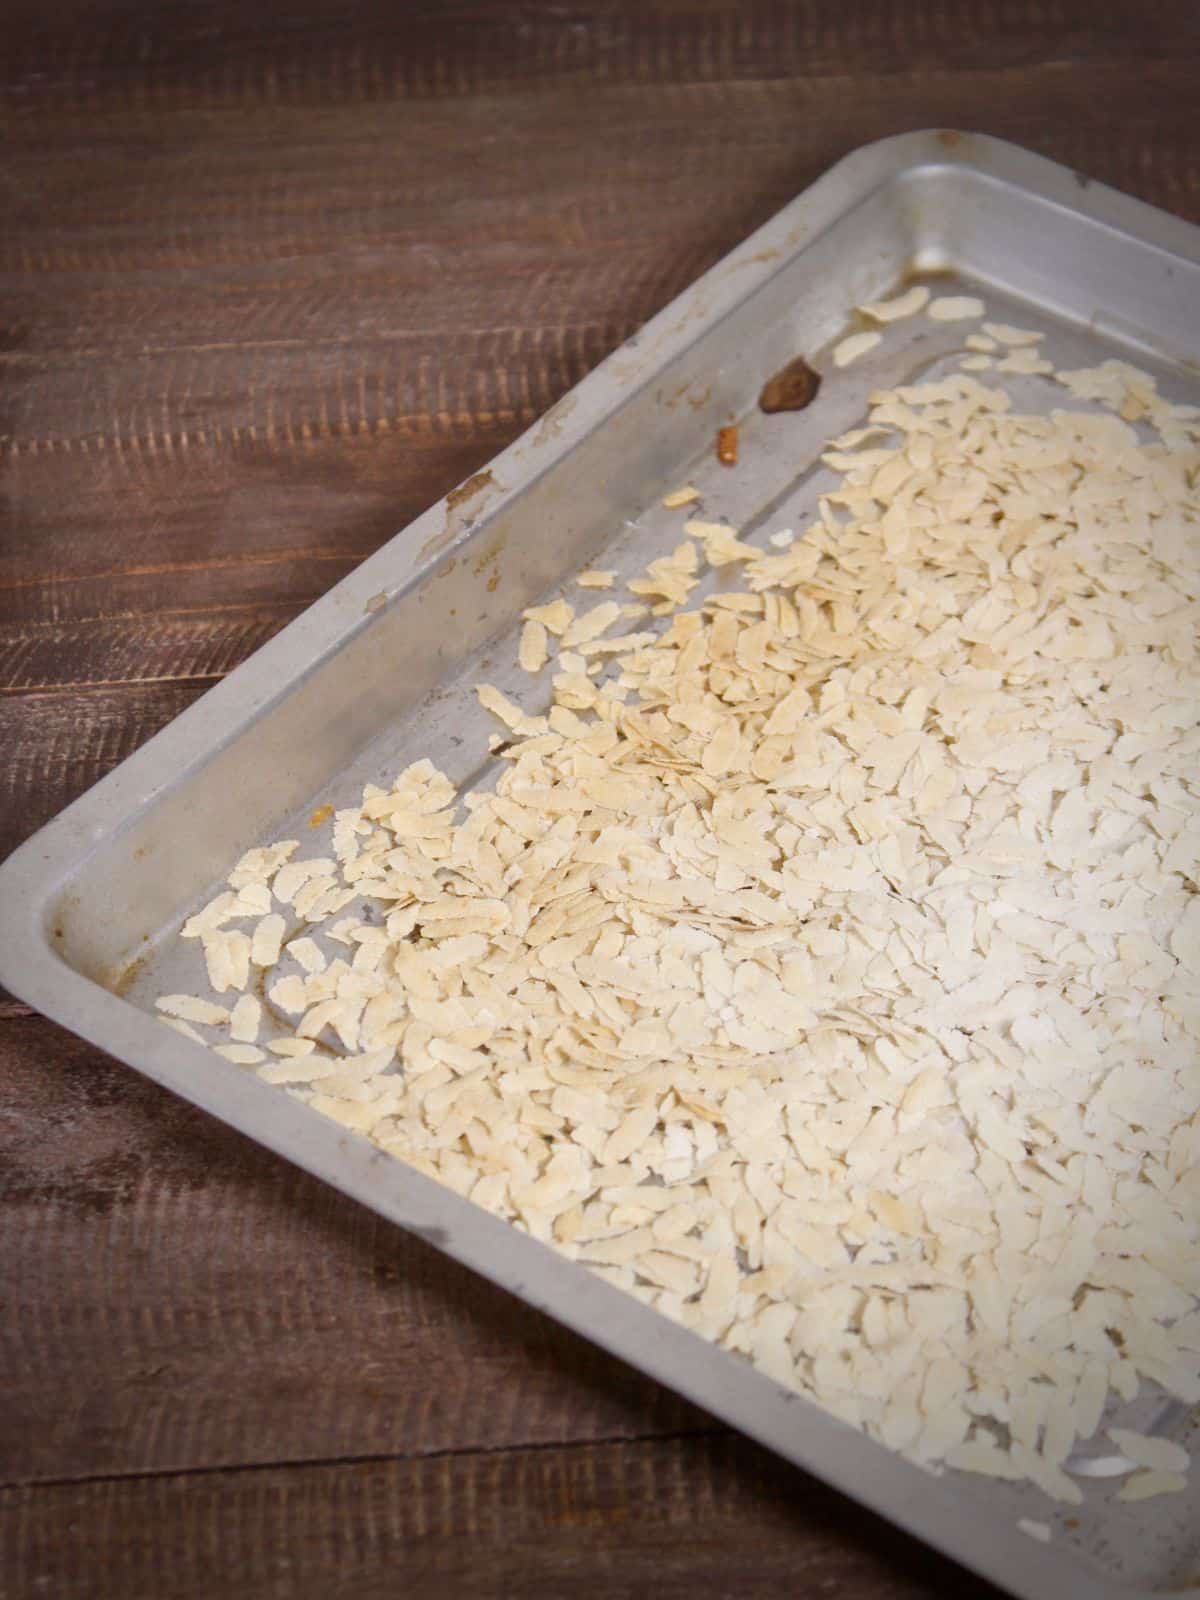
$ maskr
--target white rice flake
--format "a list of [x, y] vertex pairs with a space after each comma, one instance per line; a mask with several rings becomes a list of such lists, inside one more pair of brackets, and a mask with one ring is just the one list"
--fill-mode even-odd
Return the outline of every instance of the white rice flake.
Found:
[[257, 1041], [262, 1013], [262, 1006], [258, 999], [251, 994], [242, 994], [230, 1011], [230, 1037], [232, 1041], [252, 1044]]
[[876, 321], [886, 324], [912, 316], [924, 309], [931, 297], [928, 287], [917, 285], [891, 299], [865, 303], [857, 308], [860, 312]]
[[525, 672], [532, 674], [540, 672], [547, 659], [547, 631], [543, 623], [535, 619], [529, 619], [524, 624], [521, 635], [519, 650], [519, 664]]
[[233, 1044], [213, 1046], [215, 1053], [232, 1062], [239, 1065], [254, 1065], [264, 1060], [263, 1052], [255, 1046], [248, 1044], [233, 1043]]
[[882, 334], [876, 331], [866, 331], [850, 335], [839, 342], [831, 353], [834, 366], [840, 368], [847, 367], [878, 346], [882, 340]]
[[269, 913], [257, 923], [251, 937], [250, 962], [259, 967], [271, 967], [278, 961], [285, 927], [284, 917], [277, 913]]
[[1132, 1462], [1144, 1468], [1171, 1473], [1187, 1472], [1190, 1459], [1188, 1450], [1168, 1438], [1149, 1436], [1124, 1428], [1110, 1428], [1107, 1435], [1123, 1454]]
[[1049, 1525], [1039, 1520], [1027, 1518], [1021, 1518], [1016, 1521], [1018, 1529], [1034, 1540], [1043, 1543], [1050, 1543], [1052, 1536], [1052, 1531]]
[[215, 1025], [227, 1023], [229, 1015], [228, 1009], [213, 1002], [188, 995], [178, 994], [159, 997], [155, 1002], [157, 1008], [168, 1015], [192, 1023]]
[[983, 316], [986, 309], [984, 303], [976, 297], [966, 296], [944, 296], [932, 300], [928, 306], [926, 314], [932, 320], [938, 322], [950, 322], [979, 319]]
[[689, 505], [700, 498], [700, 491], [692, 485], [684, 485], [677, 489], [669, 492], [662, 497], [661, 505], [669, 509], [675, 509]]
[[1141, 1471], [1129, 1478], [1117, 1493], [1116, 1498], [1121, 1501], [1136, 1502], [1163, 1495], [1183, 1492], [1187, 1487], [1187, 1478], [1181, 1473], [1165, 1471]]
[[177, 1017], [163, 1016], [157, 1019], [186, 1038], [203, 1045], [210, 1043], [191, 1024]]
[[1028, 346], [1035, 344], [1045, 336], [1041, 331], [1023, 329], [1005, 324], [993, 322], [984, 322], [983, 332], [992, 339], [1011, 347]]

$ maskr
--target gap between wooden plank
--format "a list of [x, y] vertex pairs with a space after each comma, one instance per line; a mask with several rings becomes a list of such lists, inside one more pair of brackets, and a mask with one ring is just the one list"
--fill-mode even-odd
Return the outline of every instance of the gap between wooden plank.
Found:
[[168, 1467], [48, 1477], [0, 1478], [0, 1493], [18, 1490], [32, 1491], [104, 1483], [133, 1483], [158, 1479], [187, 1479], [225, 1475], [348, 1467], [405, 1462], [422, 1463], [469, 1457], [518, 1456], [599, 1448], [612, 1448], [734, 1436], [734, 1431], [715, 1421], [710, 1427], [624, 1433], [574, 1439], [533, 1441], [521, 1443], [436, 1448], [430, 1450], [373, 1452], [332, 1456], [319, 1456], [186, 1467]]
[[704, 1436], [486, 1453], [432, 1462], [335, 1463], [277, 1475], [232, 1473], [6, 1493], [11, 1550], [5, 1570], [17, 1593], [50, 1593], [72, 1600], [119, 1593], [141, 1600], [160, 1600], [166, 1572], [172, 1594], [202, 1600], [218, 1593], [232, 1600], [295, 1600], [301, 1593], [393, 1600], [396, 1594], [483, 1600], [512, 1595], [552, 1600], [583, 1592], [603, 1600], [695, 1600], [695, 1596], [839, 1595], [840, 1600], [929, 1600], [998, 1594], [855, 1502], [731, 1432]]

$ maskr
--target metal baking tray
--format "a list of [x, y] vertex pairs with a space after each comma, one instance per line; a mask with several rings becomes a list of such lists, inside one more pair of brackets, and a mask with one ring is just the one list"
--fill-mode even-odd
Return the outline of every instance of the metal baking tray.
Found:
[[[1049, 328], [1046, 350], [1057, 365], [1088, 365], [1115, 353], [1153, 370], [1171, 399], [1196, 399], [1200, 384], [1200, 230], [995, 139], [946, 131], [915, 133], [868, 146], [847, 157], [623, 345], [509, 449], [424, 514], [11, 857], [0, 873], [0, 980], [23, 999], [137, 1069], [375, 1209], [1020, 1597], [1200, 1594], [1200, 1488], [1132, 1506], [1112, 1500], [1110, 1483], [1084, 1479], [1085, 1505], [1062, 1510], [1031, 1487], [919, 1469], [592, 1274], [257, 1078], [161, 1026], [146, 1010], [154, 994], [178, 987], [203, 992], [197, 953], [173, 938], [184, 916], [212, 895], [241, 850], [294, 832], [322, 854], [323, 834], [306, 826], [314, 805], [357, 803], [362, 786], [425, 754], [464, 785], [488, 781], [487, 719], [469, 690], [482, 676], [528, 697], [511, 666], [518, 613], [598, 557], [625, 577], [675, 543], [680, 517], [659, 507], [662, 492], [690, 480], [705, 492], [705, 515], [724, 515], [745, 531], [804, 525], [822, 481], [814, 465], [824, 440], [862, 418], [869, 390], [938, 370], [963, 331], [921, 319], [895, 325], [876, 354], [839, 373], [825, 353], [852, 321], [852, 306], [914, 281], [969, 285], [1000, 319]], [[754, 406], [763, 379], [798, 352], [826, 374], [818, 400], [804, 412], [764, 417]], [[1132, 1423], [1185, 1440], [1197, 1420], [1167, 1400], [1140, 1400]], [[732, 473], [713, 460], [716, 427], [739, 421], [743, 461]], [[1041, 1545], [1016, 1529], [1020, 1516], [1050, 1523], [1054, 1539]]]

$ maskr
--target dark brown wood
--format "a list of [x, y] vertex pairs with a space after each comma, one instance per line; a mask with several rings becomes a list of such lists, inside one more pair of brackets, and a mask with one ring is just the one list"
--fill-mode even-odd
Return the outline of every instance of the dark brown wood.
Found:
[[207, 685], [204, 680], [190, 677], [165, 681], [116, 684], [0, 696], [0, 853], [5, 854], [189, 705]]
[[0, 1207], [0, 1371], [18, 1380], [5, 1400], [0, 1438], [0, 1485], [244, 1465], [425, 1454], [712, 1428], [712, 1420], [401, 1231], [63, 1032], [33, 1017], [0, 1025], [0, 1081], [5, 1084]]
[[188, 1600], [244, 1594], [267, 1600], [336, 1596], [365, 1600], [443, 1596], [558, 1600], [578, 1592], [600, 1600], [694, 1600], [695, 1596], [763, 1597], [824, 1595], [882, 1600], [929, 1600], [946, 1595], [996, 1600], [996, 1594], [804, 1475], [727, 1434], [367, 1463], [348, 1463], [79, 1483], [0, 1493], [1, 1558], [11, 1576], [10, 1593], [52, 1592], [57, 1600], [119, 1595], [125, 1600]]
[[[9, 0], [0, 65], [0, 757], [0, 852], [5, 854], [447, 489], [472, 473], [715, 258], [854, 145], [919, 126], [968, 126], [1007, 137], [1200, 221], [1200, 10], [1192, 0], [656, 0], [412, 0], [396, 7], [295, 0], [283, 9], [224, 0]], [[0, 1596], [563, 1595], [834, 1593], [849, 1600], [984, 1594], [982, 1586], [495, 1290], [0, 996]]]

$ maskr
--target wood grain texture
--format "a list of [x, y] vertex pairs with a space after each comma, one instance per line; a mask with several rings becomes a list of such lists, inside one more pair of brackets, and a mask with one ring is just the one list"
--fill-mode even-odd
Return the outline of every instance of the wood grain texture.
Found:
[[499, 6], [483, 0], [412, 0], [403, 8], [371, 14], [349, 0], [293, 0], [286, 29], [232, 1], [178, 8], [170, 20], [146, 7], [91, 0], [60, 0], [50, 23], [37, 0], [11, 0], [8, 14], [21, 23], [10, 85], [18, 92], [32, 81], [45, 104], [173, 105], [181, 97], [225, 107], [324, 99], [362, 101], [473, 96], [484, 90], [540, 89], [559, 81], [650, 84], [903, 73], [978, 60], [985, 45], [995, 63], [1014, 69], [1040, 60], [1151, 59], [1170, 55], [1195, 21], [1187, 0], [1159, 0], [1151, 14], [1136, 0], [1097, 0], [1086, 6], [1067, 0], [913, 0], [900, 11], [888, 0], [860, 0], [851, 8], [830, 0], [791, 5], [775, 0], [666, 0], [647, 8], [621, 0], [567, 0]]
[[192, 680], [0, 696], [0, 857], [8, 852], [186, 708], [207, 686], [203, 680]]
[[584, 1592], [592, 1600], [709, 1600], [833, 1596], [840, 1600], [996, 1600], [996, 1593], [807, 1477], [729, 1434], [408, 1460], [83, 1483], [0, 1493], [1, 1595], [53, 1593], [55, 1599], [190, 1600], [245, 1594], [260, 1600], [394, 1600], [395, 1596], [553, 1600]]
[[0, 1372], [20, 1377], [0, 1416], [0, 1486], [71, 1477], [142, 1474], [342, 1457], [385, 1457], [712, 1428], [712, 1422], [683, 1402], [349, 1200], [39, 1018], [0, 1023], [0, 1305]]
[[[690, 280], [853, 146], [920, 126], [966, 126], [1012, 139], [1187, 217], [1200, 221], [1200, 9], [1190, 0], [607, 0], [423, 0], [370, 8], [354, 0], [291, 0], [285, 11], [227, 0], [8, 0], [0, 98], [0, 855], [87, 787], [447, 489], [482, 465]], [[0, 995], [0, 1486], [0, 1598], [459, 1595], [836, 1595], [846, 1600], [982, 1595], [988, 1591], [843, 1500], [717, 1429], [705, 1416]]]
[[[188, 610], [160, 611], [144, 617], [99, 617], [74, 620], [0, 624], [0, 693], [52, 686], [65, 689], [132, 683], [219, 679], [276, 632], [292, 613], [291, 604], [272, 607], [246, 606], [213, 614]], [[64, 671], [70, 673], [69, 682], [61, 682]]]

